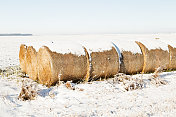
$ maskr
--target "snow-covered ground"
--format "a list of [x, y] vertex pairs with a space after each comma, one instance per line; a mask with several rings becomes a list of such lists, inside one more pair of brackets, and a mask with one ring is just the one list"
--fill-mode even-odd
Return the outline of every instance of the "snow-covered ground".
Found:
[[[54, 116], [52, 117], [63, 116], [116, 116], [114, 117], [121, 116], [163, 116], [163, 117], [167, 116], [172, 117], [176, 116], [176, 72], [174, 71], [172, 72], [165, 72], [160, 74], [159, 78], [167, 82], [167, 84], [158, 86], [151, 81], [150, 80], [153, 74], [139, 74], [131, 76], [127, 76], [132, 78], [142, 80], [142, 86], [138, 89], [126, 91], [122, 82], [117, 81], [117, 77], [101, 81], [97, 81], [86, 83], [74, 84], [74, 90], [67, 88], [65, 84], [48, 88], [29, 79], [25, 78], [21, 78], [18, 73], [5, 74], [1, 73], [0, 78], [0, 117], [12, 116], [14, 117], [19, 116], [23, 117], [25, 116], [36, 117], [40, 116], [43, 117]], [[95, 39], [100, 42], [99, 44], [105, 45], [103, 42], [117, 40], [125, 40], [127, 41], [151, 39], [159, 38], [163, 42], [169, 44], [176, 45], [176, 34], [156, 34], [158, 35], [150, 34], [131, 34], [129, 35], [125, 34], [121, 34], [117, 35], [113, 34], [111, 35], [72, 35], [50, 36], [43, 36], [21, 37], [0, 37], [0, 48], [1, 52], [0, 57], [0, 69], [5, 69], [6, 67], [19, 65], [19, 61], [18, 57], [19, 49], [20, 44], [24, 43], [29, 45], [33, 45], [37, 49], [45, 43], [59, 40], [68, 42], [73, 41], [86, 45], [87, 42], [92, 42], [96, 43]], [[21, 91], [22, 82], [26, 82], [35, 86], [36, 86], [37, 94], [35, 100], [27, 101], [22, 101], [17, 99]], [[5, 73], [7, 71], [0, 71]]]

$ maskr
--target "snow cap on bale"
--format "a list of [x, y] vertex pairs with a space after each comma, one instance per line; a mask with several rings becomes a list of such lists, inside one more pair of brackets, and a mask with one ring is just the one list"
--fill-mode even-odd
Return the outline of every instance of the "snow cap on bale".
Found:
[[88, 62], [89, 56], [85, 48], [83, 48], [80, 44], [76, 44], [72, 42], [60, 42], [58, 41], [51, 44], [49, 44], [40, 48], [37, 55], [38, 65], [38, 76], [39, 82], [48, 86], [54, 85], [57, 81], [61, 80], [62, 81], [73, 80], [71, 81], [84, 80], [88, 80], [89, 76], [89, 70], [90, 72], [89, 65], [89, 60]]
[[36, 74], [38, 74], [37, 71], [38, 73], [37, 68], [37, 53], [35, 49], [31, 46], [28, 46], [27, 51], [26, 58], [26, 62], [27, 68], [26, 66], [27, 71], [27, 75], [28, 74], [30, 79], [35, 80], [37, 80], [38, 75]]
[[21, 44], [19, 54], [19, 58], [21, 70], [22, 70], [25, 74], [27, 70], [26, 69], [26, 58], [27, 50], [27, 46], [23, 44]]
[[143, 55], [141, 51], [139, 46], [134, 42], [136, 41], [132, 41], [128, 40], [129, 41], [121, 40], [115, 40], [114, 38], [113, 42], [115, 47], [119, 49], [121, 54], [120, 63], [120, 72], [122, 73], [129, 74], [133, 74], [142, 72], [144, 62]]
[[87, 41], [82, 43], [87, 49], [89, 54], [90, 54], [91, 71], [91, 75], [92, 80], [96, 80], [98, 78], [104, 78], [113, 76], [117, 74], [119, 70], [119, 57], [117, 52], [115, 48], [111, 42], [109, 41]]
[[174, 34], [168, 34], [170, 35], [166, 35], [160, 36], [159, 40], [162, 41], [162, 42], [167, 44], [173, 47], [175, 47], [176, 45], [176, 35]]
[[154, 72], [156, 68], [161, 67], [163, 67], [163, 69], [168, 69], [169, 67], [169, 52], [167, 44], [164, 43], [159, 40], [141, 40], [139, 41], [141, 42], [137, 41], [136, 42], [139, 46], [140, 47], [144, 57], [144, 61], [143, 72], [142, 70], [143, 74], [145, 72]]
[[82, 48], [82, 45], [81, 45], [77, 43], [72, 41], [61, 40], [57, 39], [59, 40], [55, 39], [55, 40], [50, 39], [52, 40], [42, 40], [30, 43], [30, 45], [32, 45], [36, 50], [37, 51], [43, 46], [47, 46], [51, 51], [59, 53], [66, 54], [71, 53], [79, 56], [85, 54], [84, 48], [82, 51], [83, 46]]

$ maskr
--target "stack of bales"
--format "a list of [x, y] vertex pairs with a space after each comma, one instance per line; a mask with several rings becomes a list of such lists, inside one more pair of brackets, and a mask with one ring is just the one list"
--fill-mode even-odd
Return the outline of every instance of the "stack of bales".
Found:
[[140, 48], [135, 42], [136, 41], [132, 41], [118, 40], [113, 40], [114, 46], [115, 47], [116, 47], [119, 52], [120, 62], [120, 72], [122, 73], [129, 74], [133, 74], [140, 73], [142, 71], [144, 62], [143, 55]]
[[38, 65], [38, 76], [39, 82], [48, 86], [54, 85], [57, 81], [61, 80], [62, 81], [70, 80], [74, 81], [81, 80], [87, 80], [89, 77], [90, 69], [89, 56], [86, 49], [80, 45], [78, 44], [67, 42], [54, 42], [47, 44], [48, 45], [40, 48], [37, 55]]
[[34, 80], [37, 80], [37, 75], [38, 77], [37, 71], [38, 73], [37, 68], [37, 53], [35, 49], [31, 46], [27, 46], [23, 44], [20, 46], [19, 57], [20, 65], [22, 72], [23, 72], [29, 75], [29, 79], [30, 78]]
[[84, 81], [95, 80], [99, 78], [105, 78], [110, 77], [115, 75], [119, 72], [127, 74], [134, 74], [142, 72], [153, 72], [156, 68], [161, 67], [165, 69], [176, 69], [176, 49], [170, 45], [164, 43], [159, 40], [146, 40], [134, 41], [116, 40], [114, 39], [110, 41], [104, 41], [106, 40], [96, 42], [93, 40], [80, 41], [81, 45], [73, 42], [63, 41], [45, 41], [39, 44], [41, 45], [35, 44], [36, 51], [32, 46], [27, 46], [23, 44], [20, 47], [19, 57], [20, 61], [20, 66], [23, 72], [27, 73], [31, 79], [40, 81], [39, 83], [49, 86], [53, 85], [59, 81], [59, 80], [64, 81], [70, 80], [75, 81], [79, 80]]
[[144, 58], [144, 63], [142, 72], [144, 73], [149, 72], [153, 72], [157, 69], [155, 68], [162, 67], [164, 69], [169, 69], [169, 60], [170, 60], [168, 47], [167, 44], [164, 43], [159, 40], [139, 40], [141, 41], [136, 41], [137, 45], [138, 44], [142, 51]]
[[96, 80], [98, 78], [105, 78], [110, 77], [116, 75], [119, 71], [119, 57], [117, 52], [116, 49], [111, 42], [107, 41], [96, 42], [92, 41], [88, 41], [86, 42], [82, 42], [83, 45], [87, 48], [90, 58], [90, 77], [91, 79], [89, 80]]

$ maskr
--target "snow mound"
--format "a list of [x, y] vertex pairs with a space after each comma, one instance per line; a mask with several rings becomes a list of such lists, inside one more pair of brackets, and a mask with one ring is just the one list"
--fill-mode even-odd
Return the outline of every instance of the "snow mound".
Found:
[[51, 51], [59, 53], [66, 54], [71, 53], [79, 56], [81, 55], [85, 55], [85, 53], [84, 49], [82, 45], [72, 41], [55, 40], [54, 40], [38, 40], [34, 42], [33, 42], [29, 44], [29, 43], [25, 45], [30, 46], [30, 45], [33, 46], [36, 50], [37, 51], [38, 51], [40, 47], [47, 46]]
[[152, 40], [142, 40], [138, 41], [140, 42], [146, 46], [149, 50], [154, 49], [160, 49], [164, 50], [169, 51], [168, 49], [168, 45], [167, 44], [163, 42], [158, 39], [154, 39]]
[[111, 50], [113, 46], [114, 45], [110, 42], [112, 41], [104, 40], [95, 40], [97, 41], [93, 40], [89, 40], [85, 41], [81, 41], [81, 43], [88, 51], [88, 52], [92, 53], [90, 52], [102, 52], [107, 50]]
[[142, 54], [140, 47], [134, 42], [136, 41], [128, 40], [113, 40], [113, 43], [119, 48], [121, 52], [123, 51], [127, 51], [131, 52], [135, 54], [136, 53], [141, 53]]

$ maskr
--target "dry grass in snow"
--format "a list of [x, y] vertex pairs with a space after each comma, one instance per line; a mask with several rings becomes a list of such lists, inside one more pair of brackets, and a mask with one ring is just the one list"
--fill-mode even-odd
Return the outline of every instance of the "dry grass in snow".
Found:
[[37, 90], [36, 86], [37, 86], [34, 82], [33, 84], [28, 80], [23, 80], [22, 83], [22, 88], [20, 93], [18, 97], [19, 99], [23, 101], [30, 100], [34, 100], [37, 95]]
[[[15, 116], [79, 116], [141, 116], [173, 116], [176, 112], [176, 93], [174, 92], [176, 89], [176, 73], [174, 72], [159, 73], [157, 78], [153, 76], [156, 74], [147, 74], [129, 75], [119, 74], [112, 78], [102, 81], [95, 81], [88, 83], [83, 83], [77, 84], [70, 81], [64, 83], [60, 81], [56, 86], [48, 88], [29, 79], [20, 77], [21, 73], [14, 71], [13, 73], [7, 76], [0, 76], [0, 86], [2, 90], [0, 90], [0, 115]], [[169, 82], [165, 85], [162, 84], [158, 85], [158, 81], [166, 81]], [[18, 95], [22, 99], [18, 100]], [[6, 74], [4, 70], [4, 74]]]

